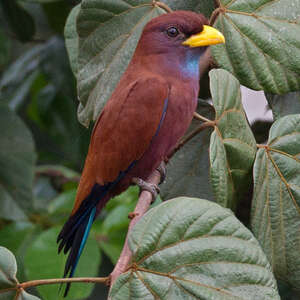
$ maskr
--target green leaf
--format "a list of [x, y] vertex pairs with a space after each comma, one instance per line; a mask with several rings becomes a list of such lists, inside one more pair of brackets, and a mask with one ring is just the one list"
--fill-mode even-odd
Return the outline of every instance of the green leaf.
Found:
[[91, 120], [96, 120], [101, 110], [115, 88], [127, 66], [131, 58], [140, 35], [145, 24], [153, 18], [165, 12], [157, 6], [153, 6], [152, 1], [148, 0], [136, 1], [138, 0], [125, 1], [121, 0], [115, 1], [113, 5], [105, 0], [96, 1], [92, 0], [86, 0], [81, 3], [81, 7], [77, 19], [77, 30], [79, 37], [78, 71], [77, 74], [78, 90], [80, 102], [78, 110], [78, 116], [79, 120], [83, 125], [88, 126]]
[[79, 4], [73, 8], [70, 13], [68, 17], [65, 25], [64, 34], [66, 46], [72, 71], [73, 71], [74, 75], [76, 76], [78, 68], [78, 61], [77, 63], [78, 58], [79, 42], [79, 37], [77, 33], [76, 25], [77, 17], [80, 11], [81, 5], [82, 4]]
[[115, 265], [119, 257], [122, 250], [128, 229], [129, 221], [128, 214], [133, 211], [137, 201], [138, 197], [138, 188], [135, 186], [131, 187], [124, 192], [118, 196], [110, 200], [102, 212], [101, 217], [96, 221], [91, 230], [94, 236], [98, 242], [100, 247], [103, 251], [110, 259]]
[[51, 215], [56, 216], [59, 214], [63, 214], [66, 218], [70, 213], [70, 210], [73, 206], [76, 195], [76, 190], [78, 189], [72, 189], [64, 192], [60, 194], [51, 201], [48, 207], [48, 210]]
[[33, 295], [29, 294], [23, 290], [22, 290], [20, 294], [15, 298], [11, 299], [12, 300], [39, 300], [41, 299]]
[[3, 300], [41, 300], [34, 296], [27, 293], [22, 289], [8, 290], [7, 289], [16, 287], [18, 281], [16, 277], [17, 269], [17, 265], [16, 260], [13, 254], [7, 249], [1, 246], [0, 247], [0, 299]]
[[210, 16], [214, 10], [214, 0], [200, 0], [202, 1], [196, 0], [164, 0], [160, 1], [168, 5], [171, 9], [176, 10], [188, 10], [193, 11], [204, 14], [206, 17], [210, 17]]
[[16, 258], [18, 266], [18, 277], [19, 281], [23, 282], [28, 280], [25, 274], [25, 270], [23, 260], [24, 262], [24, 257], [28, 248], [30, 248], [32, 243], [41, 232], [42, 230], [41, 226], [27, 222], [14, 222], [10, 224], [3, 227], [0, 231], [0, 237], [1, 245], [13, 252]]
[[300, 225], [300, 138], [300, 114], [283, 117], [276, 121], [271, 128], [267, 145], [260, 148], [257, 154], [254, 166], [254, 191], [252, 205], [251, 222], [252, 230], [262, 246], [273, 267], [276, 276], [281, 279], [287, 282], [296, 289], [299, 289], [300, 279], [300, 259], [298, 254], [300, 245], [299, 231]]
[[36, 159], [36, 155], [34, 147], [34, 143], [30, 132], [20, 118], [15, 113], [11, 111], [5, 106], [1, 105], [0, 108], [0, 127], [6, 129], [2, 131], [0, 139], [1, 146], [0, 149], [0, 200], [1, 207], [0, 216], [6, 219], [11, 219], [13, 220], [26, 218], [22, 210], [29, 212], [32, 206], [32, 190], [34, 175], [34, 166]]
[[41, 56], [41, 63], [40, 61], [41, 68], [44, 73], [49, 79], [49, 80], [55, 87], [57, 92], [60, 88], [64, 94], [72, 97], [75, 96], [74, 89], [75, 85], [67, 58], [67, 52], [65, 46], [64, 40], [59, 36], [55, 36], [50, 39], [47, 42], [44, 46]]
[[166, 202], [152, 209], [138, 222], [129, 235], [129, 246], [133, 253], [131, 269], [119, 277], [112, 287], [111, 296], [113, 300], [140, 299], [204, 299], [208, 300], [243, 299], [247, 300], [252, 299], [279, 299], [275, 280], [267, 259], [251, 232], [238, 221], [231, 211], [209, 201], [193, 198], [180, 197]]
[[[209, 154], [208, 152], [210, 136], [213, 128], [208, 128], [196, 135], [175, 153], [167, 165], [167, 174], [165, 182], [160, 187], [161, 191], [160, 194], [164, 200], [180, 196], [200, 197], [210, 200], [214, 200], [212, 188], [209, 179]], [[214, 119], [214, 112], [212, 107], [206, 101], [199, 101], [197, 111], [200, 114], [210, 119]], [[194, 119], [185, 137], [196, 132], [201, 125], [200, 121]]]
[[42, 176], [40, 176], [35, 179], [33, 190], [33, 203], [34, 211], [40, 214], [46, 212], [48, 204], [57, 194], [57, 190], [53, 187], [52, 182], [50, 177]]
[[25, 101], [30, 89], [30, 87], [39, 74], [38, 66], [40, 62], [41, 57], [41, 53], [43, 49], [43, 45], [39, 45], [32, 48], [26, 52], [21, 56], [4, 71], [1, 78], [0, 83], [0, 100], [8, 103], [9, 107], [15, 110], [19, 108], [21, 104]]
[[[35, 240], [27, 251], [24, 262], [26, 274], [29, 280], [49, 278], [59, 278], [62, 276], [67, 256], [62, 254], [58, 255], [57, 252], [57, 248], [56, 239], [61, 227], [54, 227], [44, 232]], [[80, 277], [92, 277], [97, 275], [98, 268], [100, 261], [100, 252], [95, 240], [89, 239], [84, 250], [79, 262], [76, 272]], [[87, 285], [86, 283], [78, 284], [77, 283], [72, 285], [68, 297], [64, 298], [63, 297], [62, 293], [59, 293], [59, 286], [53, 285], [38, 286], [37, 288], [42, 297], [48, 300], [71, 299], [78, 299], [87, 297], [90, 293], [92, 289], [92, 285]]]
[[7, 20], [9, 25], [20, 41], [26, 42], [31, 40], [35, 33], [35, 26], [34, 21], [30, 14], [19, 5], [17, 1], [13, 0], [1, 0], [1, 2], [4, 14]]
[[128, 229], [129, 221], [128, 214], [134, 210], [135, 204], [134, 202], [131, 203], [123, 204], [116, 207], [111, 211], [109, 213], [101, 224], [100, 230], [97, 230], [96, 235], [97, 240], [99, 241], [99, 245], [104, 252], [111, 260], [114, 265], [117, 262], [123, 247], [126, 235]]
[[272, 110], [274, 119], [276, 120], [289, 114], [293, 114], [300, 113], [300, 92], [298, 91], [299, 92], [294, 92], [283, 95], [276, 95], [268, 93], [266, 93], [266, 97], [269, 105]]
[[63, 1], [65, 0], [20, 0], [24, 2], [37, 3], [43, 4], [46, 3], [51, 3], [56, 2]]
[[0, 71], [2, 67], [2, 66], [8, 63], [9, 60], [11, 55], [10, 51], [11, 49], [11, 43], [10, 39], [6, 36], [2, 29], [0, 31]]
[[64, 31], [65, 23], [70, 11], [70, 3], [67, 3], [67, 1], [63, 1], [59, 0], [61, 1], [43, 1], [42, 5], [43, 11], [45, 14], [47, 18], [48, 23], [50, 26], [52, 30], [61, 35]]
[[37, 297], [29, 294], [23, 290], [21, 290], [18, 292], [15, 290], [4, 292], [2, 294], [0, 289], [0, 300], [39, 300], [41, 299]]
[[17, 252], [18, 252], [23, 241], [26, 237], [28, 233], [29, 234], [34, 230], [34, 226], [32, 223], [26, 222], [15, 222], [8, 225], [7, 225], [0, 230], [0, 237], [1, 245], [4, 246], [11, 251], [17, 256]]
[[214, 108], [216, 112], [215, 127], [213, 134], [211, 135], [210, 148], [210, 174], [211, 182], [217, 203], [230, 208], [235, 208], [237, 204], [238, 199], [248, 186], [251, 179], [251, 171], [256, 152], [256, 142], [248, 123], [241, 102], [241, 95], [239, 82], [231, 74], [224, 70], [220, 69], [209, 72], [210, 80], [210, 86]]
[[7, 249], [1, 246], [0, 247], [0, 289], [4, 289], [12, 287], [15, 287], [18, 283], [17, 279], [16, 278], [17, 266], [15, 258], [13, 254]]
[[223, 0], [219, 0], [222, 8], [216, 21], [215, 26], [222, 31], [226, 39], [226, 43], [224, 44], [211, 47], [212, 54], [218, 65], [227, 70], [237, 77], [241, 84], [256, 90], [264, 90], [271, 93], [277, 94], [281, 94], [293, 91], [300, 90], [300, 21], [299, 17], [300, 13], [300, 0], [237, 0], [233, 1]]

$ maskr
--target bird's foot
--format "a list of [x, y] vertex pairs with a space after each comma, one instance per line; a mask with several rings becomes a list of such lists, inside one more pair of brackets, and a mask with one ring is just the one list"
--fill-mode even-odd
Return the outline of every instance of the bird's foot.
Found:
[[140, 178], [135, 177], [135, 178], [132, 179], [132, 182], [140, 187], [141, 191], [145, 191], [143, 190], [150, 192], [152, 195], [152, 203], [154, 202], [158, 195], [158, 194], [160, 191], [159, 187], [155, 184], [151, 183], [149, 183], [145, 181]]
[[163, 160], [156, 170], [160, 173], [161, 177], [159, 184], [163, 183], [165, 181], [166, 175], [166, 165], [164, 161]]

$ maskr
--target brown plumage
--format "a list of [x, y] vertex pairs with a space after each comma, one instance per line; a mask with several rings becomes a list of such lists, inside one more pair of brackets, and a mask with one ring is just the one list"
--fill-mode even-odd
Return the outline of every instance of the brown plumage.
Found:
[[[217, 31], [203, 25], [207, 23], [205, 16], [184, 10], [172, 13], [160, 16], [149, 22], [145, 27], [132, 59], [111, 97], [105, 106], [93, 130], [89, 149], [79, 186], [74, 207], [69, 218], [58, 237], [59, 250], [64, 249], [65, 254], [71, 249], [66, 266], [65, 275], [72, 277], [91, 225], [94, 219], [109, 199], [127, 189], [135, 176], [145, 180], [173, 149], [178, 141], [183, 135], [191, 122], [197, 103], [197, 98], [199, 90], [199, 63], [207, 45], [224, 41]], [[214, 43], [211, 38], [215, 38]]]

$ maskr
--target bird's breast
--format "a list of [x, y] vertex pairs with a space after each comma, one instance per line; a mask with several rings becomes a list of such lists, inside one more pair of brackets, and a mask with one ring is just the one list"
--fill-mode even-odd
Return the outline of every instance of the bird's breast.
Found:
[[159, 165], [162, 161], [166, 159], [168, 155], [174, 148], [182, 136], [184, 135], [190, 124], [197, 105], [197, 99], [199, 88], [198, 81], [188, 83], [180, 81], [178, 83], [174, 82], [170, 86], [167, 110], [162, 124], [157, 133], [153, 138], [147, 150], [139, 160], [135, 162], [132, 168], [111, 193], [111, 196], [114, 196], [125, 190], [130, 184], [133, 177], [138, 177], [146, 180], [149, 176]]
[[162, 138], [166, 139], [167, 143], [166, 152], [171, 151], [175, 146], [179, 140], [184, 134], [188, 128], [191, 122], [195, 110], [197, 105], [197, 98], [199, 90], [198, 80], [197, 82], [192, 82], [176, 84], [172, 85], [170, 92], [170, 96], [168, 109], [166, 115], [164, 125], [161, 132]]

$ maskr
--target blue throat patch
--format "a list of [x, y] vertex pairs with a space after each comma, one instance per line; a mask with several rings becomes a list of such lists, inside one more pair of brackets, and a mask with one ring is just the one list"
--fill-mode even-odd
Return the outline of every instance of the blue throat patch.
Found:
[[182, 66], [182, 69], [183, 73], [189, 77], [193, 77], [194, 78], [199, 76], [199, 63], [200, 55], [198, 54], [192, 53], [188, 53], [184, 62]]

